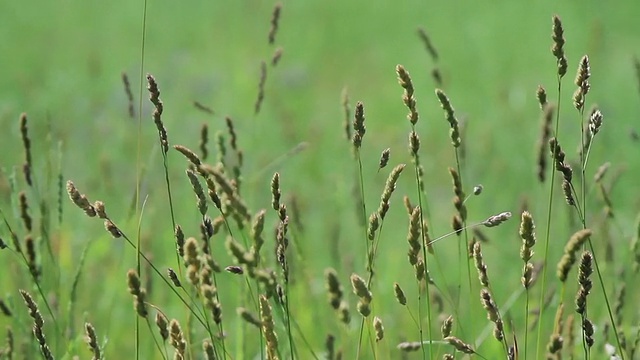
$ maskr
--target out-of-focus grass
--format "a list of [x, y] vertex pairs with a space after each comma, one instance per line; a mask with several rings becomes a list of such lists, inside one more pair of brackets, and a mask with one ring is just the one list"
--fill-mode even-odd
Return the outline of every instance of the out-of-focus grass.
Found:
[[[640, 99], [631, 61], [640, 39], [636, 18], [640, 6], [631, 2], [613, 6], [593, 1], [559, 4], [547, 0], [538, 4], [449, 2], [429, 3], [416, 1], [382, 4], [359, 1], [285, 2], [276, 43], [285, 50], [280, 64], [268, 71], [265, 103], [259, 116], [253, 114], [261, 59], [269, 61], [274, 48], [266, 45], [272, 2], [255, 1], [182, 3], [149, 1], [144, 70], [157, 77], [166, 109], [163, 117], [171, 143], [197, 148], [199, 126], [207, 121], [212, 131], [224, 130], [223, 115], [233, 117], [246, 158], [244, 191], [253, 210], [269, 207], [269, 181], [274, 171], [281, 172], [284, 193], [296, 193], [304, 209], [306, 263], [313, 292], [322, 293], [321, 273], [326, 266], [340, 266], [340, 260], [331, 258], [330, 244], [337, 235], [342, 251], [354, 252], [353, 267], [342, 269], [345, 281], [349, 271], [362, 271], [364, 256], [357, 256], [361, 237], [351, 194], [356, 170], [342, 132], [341, 90], [348, 87], [352, 107], [358, 99], [364, 101], [368, 132], [363, 147], [367, 208], [376, 206], [387, 173], [375, 174], [378, 157], [383, 148], [392, 147], [392, 163], [409, 162], [406, 141], [409, 128], [393, 68], [401, 62], [413, 76], [421, 119], [418, 124], [435, 235], [447, 232], [453, 208], [447, 167], [455, 164], [444, 121], [429, 73], [433, 66], [415, 32], [418, 25], [426, 28], [441, 56], [437, 65], [444, 75], [444, 87], [459, 115], [467, 120], [467, 157], [464, 173], [465, 186], [482, 183], [486, 191], [469, 203], [472, 222], [507, 209], [516, 212], [525, 196], [539, 225], [543, 225], [548, 188], [535, 182], [535, 153], [540, 113], [534, 94], [540, 83], [555, 101], [555, 61], [549, 52], [552, 14], [563, 17], [570, 69], [564, 83], [561, 136], [572, 134], [562, 144], [571, 156], [578, 143], [578, 116], [568, 103], [575, 86], [571, 82], [580, 56], [589, 53], [593, 74], [588, 102], [597, 101], [605, 115], [605, 125], [591, 153], [588, 177], [605, 161], [612, 161], [614, 170], [624, 171], [611, 194], [621, 224], [630, 225], [640, 205], [627, 191], [634, 188], [640, 165], [634, 157], [640, 147], [628, 134], [637, 127]], [[28, 112], [38, 178], [45, 182], [47, 149], [55, 150], [57, 141], [62, 139], [64, 179], [71, 178], [92, 199], [104, 199], [111, 215], [134, 234], [135, 220], [127, 221], [135, 184], [136, 122], [128, 118], [120, 74], [123, 70], [131, 77], [136, 103], [139, 97], [142, 3], [131, 1], [94, 2], [70, 1], [59, 3], [4, 2], [0, 7], [0, 51], [3, 55], [0, 78], [0, 126], [5, 129], [0, 144], [0, 165], [8, 172], [22, 164], [17, 118], [20, 112]], [[63, 285], [67, 285], [84, 242], [96, 239], [82, 280], [79, 306], [94, 320], [111, 307], [110, 343], [122, 344], [132, 319], [124, 279], [126, 269], [133, 266], [132, 252], [107, 238], [99, 223], [86, 219], [65, 201], [65, 221], [58, 235], [63, 241]], [[160, 159], [146, 93], [143, 89], [142, 165], [146, 174], [143, 196], [148, 194], [142, 233], [157, 261], [173, 261], [173, 251]], [[399, 198], [405, 194], [415, 197], [410, 175], [403, 176], [384, 230], [378, 274], [383, 285], [406, 277], [406, 219]], [[497, 286], [497, 294], [518, 286], [518, 262], [517, 223], [491, 231], [492, 244], [484, 251], [492, 273], [512, 272], [513, 277]], [[198, 232], [193, 196], [182, 172], [184, 159], [169, 153], [178, 219], [192, 235]], [[553, 248], [558, 252], [573, 229], [564, 226], [565, 212], [557, 208], [561, 222], [553, 232]], [[304, 151], [272, 167], [268, 164], [303, 141], [309, 144]], [[453, 237], [440, 243], [443, 259], [457, 256]], [[3, 176], [1, 205], [11, 215], [9, 189]], [[212, 107], [217, 115], [210, 117], [193, 108], [194, 99]], [[3, 293], [15, 293], [16, 283], [2, 279]], [[458, 278], [457, 269], [444, 269], [451, 286]], [[393, 298], [390, 287], [378, 289], [380, 297]], [[325, 334], [309, 334], [318, 345]]]

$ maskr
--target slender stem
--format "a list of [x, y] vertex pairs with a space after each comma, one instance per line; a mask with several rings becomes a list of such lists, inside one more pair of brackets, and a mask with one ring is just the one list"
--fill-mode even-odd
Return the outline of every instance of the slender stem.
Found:
[[[544, 306], [542, 306], [545, 297], [546, 283], [547, 264], [549, 249], [551, 225], [552, 221], [553, 198], [556, 172], [552, 169], [551, 174], [547, 218], [547, 223], [545, 235], [545, 242], [543, 258], [542, 281], [539, 305], [540, 303], [540, 308], [538, 318], [538, 322], [536, 346], [536, 359], [540, 358], [539, 355], [542, 336], [542, 320], [544, 312]], [[561, 77], [557, 74], [557, 94], [557, 106], [555, 123], [555, 136], [558, 137], [559, 131], [559, 116], [561, 108]], [[556, 151], [552, 151], [553, 163], [555, 167], [556, 155], [557, 157]]]
[[[144, 68], [145, 50], [146, 32], [147, 0], [143, 0], [143, 6], [142, 25], [140, 63], [140, 80], [139, 93], [138, 116], [137, 143], [136, 174], [136, 186], [135, 205], [136, 213], [138, 213], [140, 198], [141, 166], [141, 148], [142, 126], [142, 97], [144, 77]], [[140, 359], [140, 347], [139, 343], [140, 339], [139, 328], [139, 318], [136, 313], [135, 322], [135, 358]], [[138, 275], [140, 273], [140, 241], [140, 237], [138, 233], [138, 242], [136, 259]]]

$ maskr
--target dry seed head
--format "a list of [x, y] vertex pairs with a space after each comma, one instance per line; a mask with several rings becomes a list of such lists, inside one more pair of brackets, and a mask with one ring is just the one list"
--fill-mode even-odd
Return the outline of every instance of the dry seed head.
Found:
[[574, 106], [578, 111], [582, 111], [584, 107], [585, 97], [584, 90], [583, 92], [582, 88], [579, 88], [574, 92], [573, 97], [573, 102]]
[[34, 239], [31, 235], [27, 235], [24, 240], [25, 244], [25, 250], [27, 263], [30, 273], [37, 282], [40, 278], [41, 272], [39, 266], [37, 262], [36, 245]]
[[416, 101], [414, 95], [413, 97], [414, 91], [410, 75], [402, 65], [396, 65], [396, 72], [398, 76], [398, 81], [401, 86], [405, 89], [403, 96], [403, 102], [409, 110], [407, 117], [413, 127], [416, 124], [419, 118], [419, 115], [416, 108]]
[[555, 57], [558, 58], [564, 55], [563, 47], [565, 43], [565, 40], [563, 34], [564, 32], [561, 20], [557, 15], [554, 15], [552, 19], [553, 23], [552, 31], [552, 39], [554, 43], [553, 45], [552, 52]]
[[176, 319], [172, 319], [169, 324], [171, 344], [176, 350], [176, 356], [179, 356], [180, 359], [184, 358], [186, 349], [186, 342], [184, 339], [183, 333], [179, 323]]
[[409, 244], [408, 258], [411, 265], [415, 265], [418, 260], [418, 256], [421, 250], [420, 235], [420, 220], [421, 210], [419, 206], [416, 206], [411, 213], [410, 218], [408, 235], [407, 239]]
[[111, 220], [107, 219], [104, 222], [105, 229], [110, 233], [113, 238], [119, 238], [123, 236], [123, 234], [120, 230]]
[[598, 168], [594, 176], [594, 182], [596, 183], [600, 183], [606, 174], [611, 164], [610, 162], [606, 162]]
[[31, 148], [31, 141], [28, 134], [27, 119], [27, 113], [22, 113], [19, 118], [20, 126], [21, 137], [23, 142], [23, 146], [25, 153], [25, 162], [23, 165], [23, 172], [27, 185], [32, 186], [32, 175], [31, 171], [32, 167]]
[[452, 229], [455, 233], [456, 235], [460, 236], [462, 232], [463, 228], [463, 221], [458, 214], [454, 214], [452, 218]]
[[541, 124], [541, 131], [540, 138], [538, 144], [538, 164], [537, 172], [538, 178], [540, 182], [544, 182], [546, 176], [547, 154], [547, 145], [552, 132], [552, 128], [553, 116], [555, 108], [552, 104], [547, 104], [543, 109], [542, 119]]
[[485, 220], [482, 224], [486, 227], [493, 227], [497, 226], [511, 218], [512, 215], [511, 212], [502, 212], [502, 213], [492, 216]]
[[189, 237], [186, 241], [184, 245], [184, 256], [185, 264], [190, 265], [195, 264], [199, 264], [198, 255], [199, 255], [198, 246], [197, 240], [193, 237]]
[[26, 193], [24, 191], [20, 191], [19, 195], [19, 199], [20, 215], [23, 222], [28, 233], [32, 231], [32, 219], [28, 212], [28, 205]]
[[195, 108], [207, 114], [212, 115], [215, 113], [211, 108], [197, 101], [194, 101], [193, 104]]
[[264, 295], [259, 295], [259, 303], [261, 318], [262, 330], [266, 343], [267, 359], [278, 359], [278, 343], [273, 319], [271, 306], [268, 300]]
[[245, 321], [259, 328], [260, 328], [262, 324], [261, 323], [259, 319], [252, 313], [248, 310], [242, 307], [238, 307], [236, 310], [237, 314]]
[[277, 211], [279, 210], [280, 206], [281, 193], [280, 184], [280, 177], [279, 173], [276, 172], [273, 177], [271, 183], [272, 204], [272, 208]]
[[564, 254], [557, 266], [557, 276], [562, 282], [566, 281], [568, 273], [571, 269], [576, 260], [576, 253], [589, 238], [592, 233], [590, 229], [583, 229], [573, 234], [566, 245], [564, 249]]
[[585, 342], [587, 343], [588, 347], [592, 347], [594, 343], [593, 334], [594, 336], [594, 327], [592, 322], [586, 318], [584, 318], [582, 322], [582, 327], [585, 338]]
[[69, 196], [73, 203], [81, 209], [85, 211], [86, 214], [90, 217], [96, 216], [95, 210], [88, 200], [85, 195], [81, 194], [77, 189], [72, 181], [68, 180], [66, 186], [67, 192]]
[[11, 317], [12, 316], [12, 312], [11, 310], [4, 301], [5, 300], [0, 299], [0, 313], [7, 317]]
[[398, 283], [396, 283], [398, 282], [394, 283], [394, 291], [395, 297], [399, 304], [405, 306], [407, 302], [407, 300], [406, 296], [404, 292]]
[[418, 31], [418, 35], [422, 41], [427, 51], [431, 57], [434, 62], [437, 62], [438, 58], [438, 54], [429, 37], [425, 29], [419, 26]]
[[364, 107], [362, 102], [358, 101], [356, 105], [355, 110], [353, 126], [353, 130], [354, 132], [352, 140], [354, 147], [357, 151], [361, 147], [362, 141], [366, 131], [366, 128], [364, 123], [365, 119], [364, 112]]
[[206, 160], [208, 156], [209, 151], [208, 150], [208, 143], [209, 139], [208, 132], [208, 124], [204, 122], [201, 126], [200, 135], [200, 140], [199, 147], [201, 154], [203, 160]]
[[178, 277], [174, 270], [172, 268], [168, 268], [168, 276], [174, 286], [178, 288], [182, 287], [182, 286]]
[[535, 279], [534, 276], [535, 269], [534, 265], [528, 262], [524, 265], [523, 271], [523, 275], [521, 278], [521, 282], [525, 288], [525, 289], [529, 289], [533, 283]]
[[600, 128], [602, 124], [603, 116], [599, 109], [595, 109], [591, 114], [589, 121], [589, 131], [590, 129], [591, 136], [595, 136], [599, 131]]
[[420, 141], [418, 136], [416, 132], [415, 131], [411, 131], [409, 135], [409, 149], [412, 156], [412, 157], [416, 158], [418, 156], [418, 152], [420, 147]]
[[504, 334], [503, 323], [500, 317], [497, 306], [492, 298], [491, 293], [485, 289], [481, 289], [481, 300], [484, 308], [487, 312], [487, 316], [490, 321], [494, 323], [495, 327], [494, 335], [498, 341], [502, 341]]
[[434, 67], [431, 71], [430, 73], [434, 81], [437, 86], [442, 86], [443, 81], [442, 80], [442, 75], [440, 71], [437, 67]]
[[540, 105], [540, 106], [543, 111], [547, 104], [547, 97], [546, 90], [540, 85], [539, 85], [536, 92], [536, 96]]
[[90, 351], [94, 354], [92, 359], [96, 360], [101, 358], [101, 352], [99, 346], [97, 342], [97, 336], [95, 332], [95, 329], [91, 323], [85, 323], [85, 341], [89, 347]]
[[588, 240], [592, 233], [591, 229], [582, 229], [573, 234], [565, 247], [565, 253], [574, 253], [581, 248], [584, 243]]
[[590, 85], [589, 85], [588, 81], [591, 75], [590, 68], [589, 59], [587, 55], [584, 55], [581, 59], [574, 83], [583, 90], [583, 95], [586, 95], [588, 93]]
[[347, 87], [344, 87], [341, 94], [341, 104], [343, 109], [344, 115], [344, 119], [343, 126], [347, 140], [351, 141], [352, 138], [351, 119], [348, 90]]
[[278, 64], [283, 54], [283, 48], [281, 47], [279, 47], [274, 50], [271, 60], [271, 65], [274, 67]]
[[192, 163], [197, 169], [202, 163], [199, 157], [192, 151], [184, 146], [180, 145], [174, 145], [174, 149], [181, 153], [184, 156]]
[[278, 2], [274, 7], [271, 20], [271, 26], [268, 37], [270, 46], [271, 45], [273, 45], [275, 41], [275, 37], [277, 32], [282, 8], [282, 3]]
[[571, 183], [566, 180], [563, 180], [562, 187], [563, 192], [565, 199], [568, 205], [572, 206], [575, 205], [575, 201], [573, 196]]
[[197, 200], [198, 207], [200, 214], [204, 216], [208, 210], [207, 201], [204, 191], [200, 182], [197, 175], [191, 170], [187, 169], [186, 172], [192, 187], [192, 189], [196, 196]]
[[[19, 290], [22, 297], [29, 310], [30, 317], [34, 320], [33, 333], [35, 337], [38, 342], [40, 349], [44, 359], [48, 360], [52, 360], [54, 359], [46, 340], [43, 327], [44, 325], [44, 321], [38, 308], [37, 305], [29, 293], [23, 290]], [[12, 337], [10, 340], [12, 341]]]
[[398, 349], [405, 352], [411, 352], [419, 350], [422, 346], [422, 342], [403, 342], [397, 345], [397, 349]]
[[380, 220], [377, 212], [375, 212], [370, 215], [368, 223], [367, 232], [368, 240], [373, 241], [375, 237], [375, 233], [378, 228], [380, 223], [379, 220]]
[[547, 350], [549, 354], [555, 354], [559, 352], [562, 349], [563, 345], [563, 339], [561, 335], [556, 333], [552, 334], [547, 345]]
[[388, 149], [383, 150], [380, 157], [379, 164], [379, 169], [383, 169], [388, 163], [390, 156], [390, 148], [386, 148]]
[[155, 105], [155, 109], [152, 115], [155, 124], [157, 129], [162, 150], [165, 155], [168, 151], [168, 139], [166, 130], [162, 121], [161, 116], [163, 112], [163, 102], [159, 99], [160, 93], [157, 83], [155, 79], [151, 74], [147, 74], [148, 88], [150, 95], [150, 101]]
[[532, 247], [534, 246], [536, 241], [535, 230], [535, 225], [533, 219], [531, 215], [528, 211], [524, 211], [521, 216], [521, 223], [519, 233], [523, 243], [520, 251], [520, 255], [522, 259], [525, 263], [529, 261], [533, 255]]
[[168, 339], [169, 335], [168, 322], [168, 320], [164, 314], [158, 311], [156, 314], [155, 321], [156, 326], [158, 327], [159, 333], [164, 342]]
[[445, 112], [445, 119], [449, 122], [450, 126], [450, 136], [452, 144], [455, 148], [459, 147], [461, 143], [458, 121], [455, 115], [454, 109], [451, 104], [449, 99], [444, 92], [440, 89], [436, 89], [435, 91], [439, 101], [442, 107]]
[[145, 318], [148, 314], [145, 299], [146, 301], [146, 290], [142, 288], [139, 277], [136, 271], [131, 269], [127, 273], [128, 284], [129, 292], [133, 295], [134, 299], [134, 308], [139, 316]]
[[229, 116], [225, 117], [225, 121], [230, 138], [230, 145], [232, 150], [237, 151], [238, 151], [237, 140], [237, 133], [236, 133], [233, 121]]
[[375, 316], [373, 321], [373, 325], [375, 333], [376, 341], [377, 342], [381, 341], [384, 337], [384, 327], [382, 321], [379, 317]]
[[408, 196], [405, 195], [403, 198], [403, 203], [408, 214], [410, 216], [413, 211], [414, 208]]
[[215, 350], [212, 344], [209, 340], [204, 340], [202, 345], [206, 360], [214, 360], [216, 359]]
[[335, 336], [331, 334], [328, 334], [325, 340], [326, 359], [331, 360], [335, 359]]
[[554, 15], [552, 21], [553, 19], [552, 36], [553, 43], [552, 50], [552, 54], [556, 57], [557, 61], [558, 71], [558, 75], [561, 79], [565, 75], [568, 67], [567, 60], [565, 56], [563, 48], [565, 41], [563, 34], [564, 33], [562, 25], [560, 18], [556, 15]]
[[350, 278], [354, 293], [364, 302], [368, 305], [372, 300], [372, 295], [365, 282], [361, 277], [354, 273]]
[[481, 245], [480, 242], [475, 242], [473, 249], [473, 255], [476, 268], [478, 272], [479, 279], [482, 286], [487, 287], [489, 286], [489, 281], [487, 271], [487, 267], [483, 260], [481, 249]]
[[264, 99], [265, 93], [264, 89], [265, 87], [267, 76], [267, 66], [266, 62], [262, 59], [260, 66], [260, 75], [258, 89], [258, 95], [254, 107], [254, 114], [259, 114]]
[[585, 291], [588, 295], [592, 287], [592, 282], [589, 278], [593, 272], [592, 261], [594, 256], [588, 251], [584, 251], [582, 254], [578, 272], [578, 283]]
[[224, 270], [232, 274], [240, 275], [244, 274], [244, 269], [240, 266], [227, 266]]
[[381, 220], [384, 219], [389, 208], [389, 204], [391, 196], [396, 187], [396, 184], [398, 180], [400, 175], [405, 167], [405, 164], [400, 164], [393, 169], [390, 174], [386, 182], [384, 190], [381, 197], [381, 201], [378, 210], [378, 214]]
[[176, 239], [176, 245], [178, 253], [180, 257], [184, 257], [184, 248], [185, 240], [184, 233], [180, 225], [176, 225], [174, 234]]
[[93, 206], [95, 210], [98, 217], [102, 219], [106, 219], [109, 217], [108, 216], [106, 212], [104, 203], [101, 201], [96, 201]]
[[441, 329], [442, 337], [445, 338], [449, 336], [450, 336], [452, 330], [453, 322], [453, 318], [450, 314], [443, 322]]
[[417, 263], [414, 265], [415, 277], [418, 282], [420, 282], [425, 279], [425, 273], [426, 267], [425, 269], [425, 264], [422, 258], [418, 258]]
[[131, 88], [130, 82], [128, 76], [125, 72], [122, 72], [121, 76], [126, 96], [127, 96], [128, 104], [128, 113], [131, 119], [135, 119], [135, 111], [133, 94]]
[[451, 345], [457, 350], [466, 354], [474, 354], [475, 352], [469, 343], [468, 345], [458, 338], [453, 336], [449, 336], [444, 338], [445, 341]]

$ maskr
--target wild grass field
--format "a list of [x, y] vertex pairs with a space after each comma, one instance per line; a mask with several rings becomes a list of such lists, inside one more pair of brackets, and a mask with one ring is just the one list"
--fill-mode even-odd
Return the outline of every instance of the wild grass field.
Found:
[[126, 1], [96, 2], [72, 1], [0, 3], [0, 124], [4, 130], [0, 144], [0, 264], [0, 358], [13, 359], [203, 359], [640, 359], [639, 279], [640, 257], [640, 31], [636, 25], [640, 6], [632, 2], [452, 2], [277, 1], [193, 2]]

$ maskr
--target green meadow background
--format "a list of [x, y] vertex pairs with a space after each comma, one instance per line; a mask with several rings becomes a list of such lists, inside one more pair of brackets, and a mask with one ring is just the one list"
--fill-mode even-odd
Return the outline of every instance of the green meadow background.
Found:
[[[211, 161], [215, 159], [214, 133], [226, 130], [224, 116], [232, 117], [244, 157], [242, 195], [253, 213], [267, 208], [265, 252], [271, 260], [276, 213], [270, 210], [270, 180], [276, 170], [281, 176], [283, 200], [296, 196], [304, 229], [297, 229], [290, 253], [293, 260], [292, 311], [312, 349], [321, 357], [327, 333], [335, 334], [346, 359], [355, 358], [359, 320], [348, 278], [352, 271], [365, 276], [364, 238], [354, 193], [358, 168], [344, 134], [341, 94], [346, 87], [352, 111], [356, 101], [364, 102], [367, 131], [361, 152], [367, 212], [376, 209], [390, 167], [406, 162], [382, 231], [374, 284], [375, 314], [385, 322], [385, 339], [379, 349], [379, 358], [399, 358], [398, 342], [417, 340], [418, 332], [409, 314], [394, 301], [392, 283], [399, 282], [415, 302], [415, 276], [406, 259], [408, 222], [401, 196], [408, 195], [416, 204], [416, 193], [407, 145], [409, 127], [394, 67], [402, 63], [412, 76], [420, 119], [417, 125], [430, 217], [431, 238], [450, 232], [453, 190], [447, 168], [455, 165], [455, 157], [430, 73], [435, 66], [443, 73], [443, 87], [465, 125], [463, 183], [468, 194], [477, 183], [485, 186], [482, 194], [467, 201], [470, 224], [506, 210], [515, 216], [501, 227], [483, 230], [491, 241], [482, 247], [499, 307], [521, 288], [519, 216], [525, 202], [538, 226], [534, 260], [542, 260], [550, 183], [540, 184], [535, 175], [541, 112], [535, 94], [538, 84], [546, 87], [551, 102], [557, 99], [556, 62], [551, 53], [551, 17], [556, 13], [563, 20], [569, 69], [563, 81], [559, 136], [569, 160], [576, 161], [581, 119], [571, 102], [578, 59], [589, 54], [592, 75], [586, 108], [597, 102], [604, 115], [604, 123], [594, 142], [586, 172], [589, 180], [603, 162], [611, 163], [606, 183], [613, 204], [614, 220], [604, 221], [602, 200], [593, 186], [589, 188], [587, 224], [595, 229], [594, 239], [610, 300], [623, 282], [632, 284], [639, 279], [630, 271], [633, 259], [628, 250], [640, 208], [638, 181], [640, 174], [640, 76], [634, 71], [633, 58], [640, 55], [639, 3], [590, 1], [284, 1], [275, 46], [266, 41], [274, 1], [147, 1], [145, 46], [142, 50], [143, 8], [142, 1], [4, 1], [0, 2], [0, 167], [0, 208], [20, 238], [26, 234], [18, 213], [17, 192], [27, 190], [31, 215], [40, 223], [37, 199], [50, 203], [51, 233], [58, 270], [41, 246], [44, 288], [70, 332], [51, 344], [57, 358], [90, 358], [81, 334], [84, 321], [92, 322], [109, 358], [132, 358], [135, 315], [126, 282], [126, 270], [135, 267], [135, 252], [119, 239], [112, 239], [97, 219], [89, 219], [62, 194], [62, 222], [58, 222], [58, 175], [71, 180], [91, 201], [102, 200], [115, 223], [134, 239], [139, 220], [143, 249], [160, 269], [177, 266], [161, 156], [146, 88], [140, 88], [141, 75], [152, 73], [159, 84], [169, 142], [197, 150], [202, 123], [209, 124]], [[6, 249], [0, 252], [0, 297], [12, 306], [13, 317], [0, 316], [0, 328], [13, 328], [19, 358], [39, 355], [30, 334], [32, 324], [17, 289], [26, 289], [39, 298], [19, 257]], [[256, 328], [242, 330], [234, 310], [243, 278], [223, 272], [218, 280], [231, 357], [238, 358], [239, 336], [245, 337], [245, 357], [259, 356]], [[169, 151], [169, 166], [176, 218], [188, 236], [199, 237], [199, 217], [181, 154]], [[429, 271], [437, 285], [451, 295], [467, 284], [467, 264], [459, 262], [457, 237], [451, 236], [436, 244], [437, 265]], [[548, 264], [548, 287], [558, 287], [554, 269], [569, 236], [580, 228], [557, 183]], [[475, 269], [471, 263], [473, 291], [463, 290], [460, 318], [467, 334], [453, 333], [472, 343], [489, 324], [479, 300]], [[349, 327], [341, 326], [327, 301], [323, 273], [328, 266], [337, 269], [354, 317]], [[183, 324], [186, 312], [154, 274], [143, 270], [143, 281], [151, 287], [149, 301]], [[603, 323], [608, 320], [599, 281], [595, 278], [588, 314], [598, 326], [594, 358], [604, 357]], [[27, 187], [21, 172], [24, 155], [17, 118], [27, 112], [37, 191]], [[278, 66], [268, 66], [263, 109], [254, 115], [261, 61], [269, 62], [277, 46], [284, 50]], [[628, 285], [625, 329], [630, 343], [637, 332], [639, 291]], [[521, 335], [524, 325], [524, 302], [521, 296], [505, 316]], [[161, 358], [145, 326], [141, 328], [141, 358]], [[233, 264], [224, 247], [224, 233], [213, 238], [213, 257], [223, 266]], [[136, 119], [130, 119], [120, 73], [129, 75], [135, 100]], [[141, 220], [132, 209], [138, 168], [142, 171], [141, 196], [146, 202]], [[558, 288], [545, 317], [541, 346], [547, 343], [559, 297]], [[427, 31], [440, 56], [437, 63], [430, 58], [417, 34], [418, 26]], [[69, 293], [84, 250], [87, 258], [80, 271], [77, 301], [69, 315]], [[500, 344], [490, 337], [477, 350], [489, 358], [501, 358]], [[391, 148], [390, 166], [378, 172], [378, 157], [384, 148]], [[566, 312], [573, 312], [575, 270], [570, 275]], [[48, 337], [55, 338], [49, 315], [40, 302]], [[313, 358], [301, 340], [297, 347], [301, 359]], [[193, 107], [194, 100], [213, 108], [212, 116]], [[535, 331], [529, 334], [529, 359], [534, 359]], [[540, 281], [532, 292], [532, 307], [538, 307]], [[141, 129], [138, 134], [138, 100], [142, 97]], [[0, 236], [10, 243], [8, 227], [1, 225]], [[447, 347], [437, 346], [440, 356]]]

